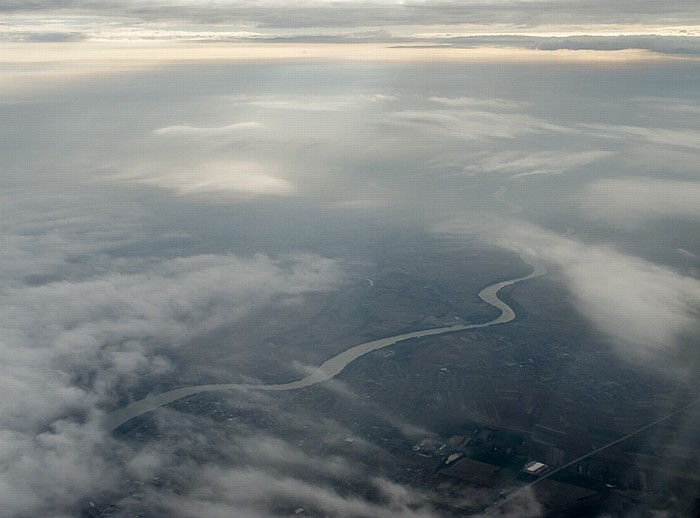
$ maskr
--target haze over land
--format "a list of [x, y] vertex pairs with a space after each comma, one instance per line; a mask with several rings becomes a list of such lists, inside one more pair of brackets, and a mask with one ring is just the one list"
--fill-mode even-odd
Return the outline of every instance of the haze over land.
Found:
[[[456, 477], [429, 446], [474, 433], [474, 442], [458, 451], [467, 462], [489, 464], [481, 444], [511, 450], [512, 458], [561, 464], [681, 408], [698, 397], [700, 309], [700, 44], [700, 15], [695, 2], [449, 2], [374, 2], [103, 2], [5, 2], [0, 9], [0, 276], [0, 501], [7, 516], [288, 516], [301, 507], [310, 516], [449, 516], [453, 513], [482, 514], [500, 490], [509, 492], [520, 469], [502, 465], [493, 487]], [[653, 509], [689, 515], [698, 510], [699, 482], [686, 467], [698, 461], [698, 410], [695, 406], [622, 452], [633, 460], [612, 479], [590, 473], [589, 482], [607, 516], [627, 516], [614, 505], [619, 498], [634, 517]], [[371, 340], [454, 324], [488, 322], [498, 313], [477, 297], [483, 287], [530, 273], [520, 253], [545, 266], [548, 275], [516, 284], [502, 292], [517, 320], [472, 332], [405, 342], [360, 358], [333, 380], [285, 394], [240, 390], [194, 396], [155, 411], [110, 435], [104, 428], [106, 416], [127, 403], [178, 387], [217, 383], [268, 384], [299, 380], [332, 356]], [[514, 515], [555, 516], [562, 504], [534, 492], [523, 492]], [[581, 450], [537, 454], [544, 428], [578, 437]], [[506, 429], [519, 431], [523, 443], [501, 437]], [[593, 481], [619, 486], [619, 493], [596, 487]], [[584, 489], [579, 479], [555, 482]]]

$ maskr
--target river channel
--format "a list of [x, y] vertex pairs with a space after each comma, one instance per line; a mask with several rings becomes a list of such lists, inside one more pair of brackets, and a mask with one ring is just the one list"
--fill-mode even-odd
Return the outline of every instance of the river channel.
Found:
[[481, 290], [478, 296], [486, 303], [500, 309], [500, 315], [491, 321], [473, 324], [459, 324], [411, 332], [379, 339], [357, 345], [342, 352], [323, 363], [311, 374], [296, 381], [279, 384], [209, 384], [184, 387], [152, 395], [126, 405], [106, 415], [104, 425], [107, 430], [113, 430], [132, 419], [187, 396], [210, 391], [238, 390], [245, 389], [267, 391], [284, 391], [300, 389], [332, 379], [353, 361], [369, 353], [407, 340], [487, 327], [512, 321], [516, 316], [512, 308], [498, 297], [498, 292], [504, 287], [546, 274], [546, 270], [543, 266], [521, 255], [521, 259], [532, 267], [533, 271], [528, 275], [492, 284]]

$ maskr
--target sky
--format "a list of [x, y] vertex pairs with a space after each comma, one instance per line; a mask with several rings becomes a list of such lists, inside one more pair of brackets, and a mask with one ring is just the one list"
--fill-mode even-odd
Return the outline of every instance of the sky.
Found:
[[[359, 462], [346, 456], [320, 457], [298, 448], [293, 438], [312, 425], [342, 445], [349, 431], [328, 416], [293, 415], [271, 396], [242, 392], [235, 397], [245, 412], [269, 411], [276, 422], [291, 422], [289, 437], [237, 428], [230, 434], [211, 420], [168, 409], [159, 414], [159, 441], [133, 444], [105, 433], [101, 420], [112, 408], [168, 386], [179, 375], [201, 384], [230, 375], [238, 380], [255, 377], [247, 368], [261, 361], [251, 343], [232, 345], [233, 370], [211, 363], [202, 375], [177, 362], [221, 329], [253, 330], [265, 317], [280, 311], [303, 312], [310, 301], [333, 296], [364, 275], [386, 236], [413, 234], [496, 251], [516, 260], [519, 253], [535, 257], [569, 296], [574, 308], [632, 369], [690, 388], [697, 377], [700, 322], [700, 116], [700, 14], [695, 1], [451, 1], [297, 2], [275, 1], [105, 2], [9, 0], [0, 5], [0, 277], [0, 499], [8, 516], [70, 516], [112, 493], [129, 510], [145, 503], [158, 513], [182, 516], [267, 516], [276, 512], [272, 503], [305, 501], [336, 516], [434, 516], [423, 495], [381, 476], [366, 480]], [[297, 346], [278, 351], [286, 374], [316, 365], [320, 353]], [[166, 475], [188, 491], [124, 488], [124, 481], [151, 480]], [[335, 490], [337, 480], [350, 480], [378, 496], [372, 500]], [[327, 389], [341, 399], [357, 397], [348, 386], [332, 381]], [[381, 455], [375, 444], [356, 442], [359, 457]], [[423, 432], [395, 416], [395, 424], [409, 437]], [[528, 513], [538, 517], [543, 511], [531, 500]]]
[[373, 42], [410, 44], [414, 43], [472, 47], [484, 45], [546, 49], [591, 49], [606, 50], [641, 48], [674, 54], [698, 54], [697, 37], [700, 33], [700, 19], [694, 2], [675, 0], [663, 3], [644, 0], [629, 2], [621, 0], [576, 2], [568, 0], [432, 1], [399, 1], [389, 0], [329, 2], [325, 0], [298, 2], [280, 0], [244, 1], [231, 0], [184, 2], [166, 2], [156, 0], [149, 2], [111, 1], [98, 3], [78, 1], [35, 1], [5, 2], [2, 7], [3, 19], [0, 25], [0, 42], [65, 42], [74, 41], [125, 42], [189, 42], [271, 41], [335, 43]]

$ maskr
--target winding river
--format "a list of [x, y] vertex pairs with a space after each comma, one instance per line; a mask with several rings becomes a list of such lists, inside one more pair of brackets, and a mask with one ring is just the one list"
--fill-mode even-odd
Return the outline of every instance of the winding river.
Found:
[[457, 324], [396, 335], [360, 344], [344, 351], [326, 361], [309, 375], [296, 381], [279, 384], [212, 384], [184, 387], [149, 396], [124, 406], [105, 416], [104, 427], [111, 431], [136, 417], [187, 396], [204, 392], [243, 389], [270, 391], [285, 391], [303, 388], [334, 378], [349, 364], [363, 355], [407, 340], [493, 326], [509, 322], [515, 319], [515, 311], [497, 296], [498, 292], [507, 286], [546, 274], [546, 269], [541, 265], [530, 261], [521, 254], [521, 259], [532, 267], [533, 271], [528, 275], [492, 284], [481, 290], [479, 297], [485, 302], [500, 310], [500, 315], [491, 321], [474, 324]]

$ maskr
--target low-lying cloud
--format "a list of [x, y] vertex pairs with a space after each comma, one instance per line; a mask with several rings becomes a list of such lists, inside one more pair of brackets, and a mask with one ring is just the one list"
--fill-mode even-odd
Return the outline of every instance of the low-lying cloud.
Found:
[[[335, 289], [345, 276], [339, 261], [303, 253], [282, 255], [274, 258], [264, 255], [196, 254], [179, 257], [113, 257], [107, 250], [119, 242], [110, 238], [123, 235], [125, 244], [141, 238], [136, 232], [127, 241], [125, 233], [142, 214], [119, 211], [113, 202], [98, 205], [82, 195], [56, 194], [50, 211], [45, 204], [48, 195], [24, 197], [24, 221], [3, 230], [10, 237], [3, 261], [27, 260], [23, 268], [3, 269], [4, 287], [0, 294], [0, 390], [5, 394], [0, 405], [0, 498], [6, 516], [75, 516], [82, 497], [116, 488], [130, 468], [123, 466], [134, 454], [126, 445], [114, 443], [100, 426], [102, 411], [130, 398], [145, 382], [174, 372], [167, 351], [215, 327], [244, 318], [249, 312], [278, 303], [298, 303], [308, 293]], [[34, 260], [24, 246], [25, 238], [51, 251], [53, 245], [62, 245], [49, 260]], [[26, 275], [33, 270], [43, 275], [42, 279]]]
[[[0, 391], [0, 499], [8, 516], [75, 516], [79, 509], [118, 500], [121, 510], [174, 516], [266, 516], [293, 512], [298, 506], [340, 516], [430, 515], [429, 496], [389, 482], [376, 470], [387, 451], [357, 436], [318, 411], [296, 416], [304, 395], [238, 391], [200, 395], [158, 410], [122, 441], [107, 437], [100, 425], [106, 412], [130, 400], [183, 383], [226, 379], [233, 365], [232, 382], [275, 378], [275, 371], [294, 375], [294, 358], [312, 368], [310, 357], [334, 348], [320, 330], [329, 310], [336, 335], [355, 333], [337, 304], [325, 308], [312, 329], [284, 332], [328, 301], [322, 294], [344, 284], [350, 262], [366, 273], [379, 261], [384, 273], [409, 280], [455, 256], [421, 235], [431, 223], [458, 218], [471, 234], [482, 231], [482, 244], [534, 255], [570, 293], [577, 309], [627, 357], [656, 366], [697, 337], [700, 286], [697, 277], [697, 243], [691, 235], [700, 202], [694, 178], [698, 148], [693, 106], [693, 66], [680, 61], [648, 69], [643, 66], [463, 65], [369, 67], [344, 64], [186, 65], [51, 86], [42, 81], [41, 99], [30, 92], [0, 100], [3, 118], [0, 143], [11, 179], [3, 176], [0, 263]], [[426, 434], [376, 405], [364, 413], [403, 435]], [[348, 297], [372, 296], [382, 281], [372, 273], [356, 274]], [[565, 237], [514, 219], [529, 219], [577, 231]], [[677, 230], [672, 239], [649, 240], [639, 226]], [[240, 414], [192, 410], [215, 402], [243, 407]], [[686, 273], [632, 255], [640, 249], [680, 266]], [[350, 324], [364, 318], [361, 300], [342, 298], [351, 305]], [[265, 358], [257, 354], [256, 343], [277, 332], [288, 340], [265, 341]], [[343, 397], [336, 381], [311, 389], [334, 391], [325, 400]], [[372, 402], [349, 393], [338, 408]], [[449, 275], [466, 273], [471, 266], [452, 263]], [[216, 346], [230, 354], [219, 366]], [[245, 409], [262, 419], [238, 419]], [[176, 361], [196, 358], [186, 371]], [[368, 275], [378, 283], [366, 293]], [[493, 216], [509, 210], [510, 220]], [[678, 83], [663, 75], [678, 72]], [[483, 253], [476, 242], [469, 254]]]
[[[532, 224], [502, 220], [498, 222], [491, 221], [478, 224], [480, 235], [486, 241], [528, 256], [549, 266], [550, 275], [560, 275], [574, 299], [577, 309], [611, 340], [623, 358], [661, 368], [661, 364], [650, 361], [660, 354], [673, 357], [690, 336], [697, 334], [700, 311], [700, 280], [639, 258], [622, 253], [613, 246], [589, 244], [577, 241], [574, 237], [557, 234]], [[475, 232], [474, 223], [454, 222], [444, 226], [440, 230], [455, 234]], [[680, 375], [676, 368], [673, 375]]]
[[532, 253], [541, 260], [551, 263], [561, 271], [581, 313], [587, 317], [618, 346], [623, 356], [629, 359], [649, 361], [659, 352], [672, 352], [679, 342], [698, 332], [698, 318], [700, 310], [700, 280], [636, 257], [623, 254], [611, 246], [583, 244], [570, 237], [564, 237], [533, 226], [519, 226], [515, 233], [500, 243], [521, 253]]

